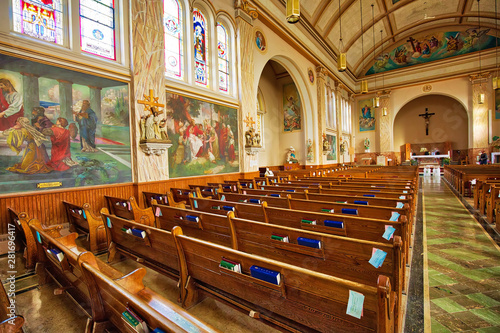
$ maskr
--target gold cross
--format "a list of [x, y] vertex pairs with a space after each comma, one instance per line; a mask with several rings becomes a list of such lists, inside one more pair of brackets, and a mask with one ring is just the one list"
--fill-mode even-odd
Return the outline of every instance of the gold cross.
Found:
[[151, 113], [151, 108], [154, 107], [164, 107], [164, 104], [158, 103], [159, 97], [154, 97], [152, 88], [149, 91], [149, 97], [148, 95], [144, 95], [145, 100], [138, 100], [137, 103], [142, 104], [144, 104], [144, 111], [150, 111]]
[[251, 117], [248, 115], [247, 115], [245, 120], [243, 121], [246, 123], [247, 127], [254, 127], [252, 126], [256, 123], [255, 122], [252, 117]]

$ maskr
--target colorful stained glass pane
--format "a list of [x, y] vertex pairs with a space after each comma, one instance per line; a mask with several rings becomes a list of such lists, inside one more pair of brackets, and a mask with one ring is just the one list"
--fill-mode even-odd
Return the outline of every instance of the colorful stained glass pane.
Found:
[[227, 81], [228, 79], [227, 75], [223, 74], [224, 73], [219, 72], [219, 89], [225, 91], [229, 90], [228, 89]]
[[208, 46], [206, 42], [207, 38], [206, 21], [204, 15], [196, 8], [194, 8], [193, 13], [193, 28], [194, 50], [195, 72], [195, 81], [196, 83], [204, 86], [208, 86], [208, 66], [206, 56], [208, 53]]
[[63, 19], [62, 8], [62, 0], [25, 0], [12, 0], [13, 18], [13, 25], [14, 31], [21, 33], [49, 42], [61, 45], [64, 44], [62, 26]]
[[182, 63], [183, 55], [183, 49], [182, 40], [183, 36], [182, 31], [183, 31], [182, 22], [182, 11], [181, 4], [174, 0], [164, 0], [164, 27], [165, 49], [165, 72], [168, 77], [182, 79], [183, 75], [183, 61]]
[[225, 27], [219, 22], [217, 24], [218, 55], [219, 82], [219, 90], [223, 92], [228, 92], [229, 82], [229, 78], [228, 43], [228, 35]]
[[115, 18], [114, 2], [111, 0], [80, 0], [80, 30], [81, 50], [85, 52], [113, 60], [116, 60], [115, 45], [115, 26], [114, 22]]

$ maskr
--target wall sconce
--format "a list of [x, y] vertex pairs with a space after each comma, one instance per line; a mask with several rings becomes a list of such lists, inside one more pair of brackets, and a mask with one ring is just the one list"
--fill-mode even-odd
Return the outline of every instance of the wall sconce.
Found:
[[382, 110], [382, 116], [387, 116], [388, 115], [388, 111], [387, 107], [383, 107]]
[[347, 67], [346, 60], [346, 53], [340, 53], [338, 59], [338, 71], [341, 72], [345, 71]]
[[288, 23], [293, 24], [297, 23], [299, 21], [300, 17], [300, 0], [287, 0], [286, 3], [286, 19]]
[[478, 96], [478, 104], [482, 105], [483, 104], [485, 103], [485, 94], [483, 93], [479, 93]]
[[498, 82], [499, 84], [499, 79], [498, 77], [494, 77], [493, 80], [493, 90], [495, 90], [499, 88]]
[[376, 96], [378, 97], [374, 97], [373, 100], [373, 107], [377, 108], [380, 107], [380, 97]]
[[366, 80], [362, 80], [361, 83], [361, 92], [362, 94], [366, 94], [368, 91], [368, 81]]

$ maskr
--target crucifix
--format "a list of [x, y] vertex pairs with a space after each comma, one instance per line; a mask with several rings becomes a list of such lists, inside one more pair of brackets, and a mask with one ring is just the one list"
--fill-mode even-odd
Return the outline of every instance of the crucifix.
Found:
[[428, 129], [430, 121], [430, 117], [433, 115], [435, 115], [435, 113], [430, 113], [428, 112], [428, 108], [426, 108], [424, 114], [419, 114], [419, 116], [424, 118], [425, 119], [426, 129], [426, 135], [428, 135]]

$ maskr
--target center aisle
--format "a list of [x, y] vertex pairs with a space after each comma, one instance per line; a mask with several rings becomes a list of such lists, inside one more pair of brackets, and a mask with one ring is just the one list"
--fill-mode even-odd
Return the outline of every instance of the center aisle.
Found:
[[424, 282], [429, 282], [425, 286], [424, 294], [428, 295], [424, 301], [427, 309], [426, 318], [426, 327], [429, 327], [429, 313], [431, 321], [430, 325], [433, 333], [446, 332], [500, 332], [500, 248], [491, 239], [479, 224], [442, 180], [436, 177], [423, 177], [423, 190], [424, 254]]

